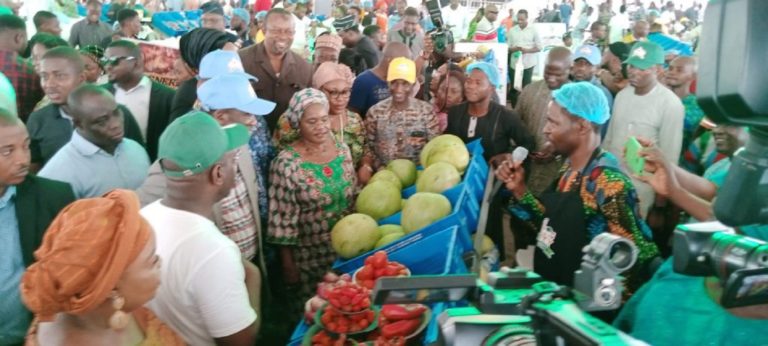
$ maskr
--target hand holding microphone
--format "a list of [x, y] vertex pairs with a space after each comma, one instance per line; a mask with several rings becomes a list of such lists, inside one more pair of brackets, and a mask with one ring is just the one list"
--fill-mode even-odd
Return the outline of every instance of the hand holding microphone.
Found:
[[502, 184], [515, 195], [516, 198], [520, 198], [525, 194], [526, 188], [524, 180], [525, 178], [525, 172], [522, 166], [523, 163], [528, 156], [529, 152], [525, 147], [517, 147], [512, 154], [512, 160], [506, 160], [501, 163], [495, 171], [495, 174], [498, 180], [494, 185], [494, 188], [491, 196], [495, 195]]

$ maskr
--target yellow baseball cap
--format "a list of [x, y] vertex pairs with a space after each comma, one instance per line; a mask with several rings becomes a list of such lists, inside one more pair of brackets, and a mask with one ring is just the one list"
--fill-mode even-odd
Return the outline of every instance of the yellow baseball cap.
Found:
[[414, 61], [404, 57], [399, 57], [394, 59], [390, 62], [387, 77], [387, 81], [389, 82], [400, 79], [404, 80], [412, 84], [416, 82], [416, 69]]

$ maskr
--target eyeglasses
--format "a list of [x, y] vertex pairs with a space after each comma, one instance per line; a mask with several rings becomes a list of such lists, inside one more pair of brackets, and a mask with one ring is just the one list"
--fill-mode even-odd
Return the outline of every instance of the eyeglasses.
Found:
[[490, 11], [488, 13], [493, 14], [497, 14], [500, 12], [496, 11]]
[[271, 35], [280, 36], [294, 36], [295, 34], [295, 30], [291, 29], [285, 29], [281, 30], [273, 29], [267, 29], [266, 32], [267, 33]]
[[331, 98], [341, 98], [348, 97], [352, 94], [350, 89], [338, 90], [328, 90], [324, 89], [323, 91]]
[[114, 66], [119, 64], [123, 61], [128, 61], [135, 60], [136, 58], [132, 56], [116, 56], [112, 57], [108, 57], [110, 58], [105, 57], [101, 58], [100, 61], [101, 65], [105, 67], [108, 66]]

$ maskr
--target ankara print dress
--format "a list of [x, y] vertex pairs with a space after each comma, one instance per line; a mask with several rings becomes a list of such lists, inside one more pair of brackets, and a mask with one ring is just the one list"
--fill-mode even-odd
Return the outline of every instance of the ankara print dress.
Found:
[[274, 244], [291, 247], [293, 259], [300, 273], [300, 284], [298, 288], [291, 287], [287, 293], [292, 312], [301, 313], [305, 301], [315, 294], [317, 285], [328, 270], [337, 256], [331, 245], [330, 231], [338, 220], [352, 212], [356, 179], [355, 171], [348, 147], [342, 143], [336, 143], [338, 155], [325, 164], [319, 164], [305, 161], [290, 144], [278, 154], [271, 166], [269, 196], [269, 217], [267, 241]]

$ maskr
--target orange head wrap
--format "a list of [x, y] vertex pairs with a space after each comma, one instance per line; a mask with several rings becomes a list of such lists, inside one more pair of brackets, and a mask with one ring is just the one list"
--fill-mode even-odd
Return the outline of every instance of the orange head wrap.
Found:
[[37, 262], [30, 266], [22, 278], [21, 287], [22, 298], [26, 306], [42, 321], [50, 321], [59, 312], [78, 314], [90, 311], [104, 302], [113, 290], [128, 265], [132, 263], [145, 246], [151, 235], [150, 225], [139, 215], [139, 198], [130, 190], [113, 190], [103, 197], [78, 200], [61, 211], [47, 230], [41, 246], [34, 254]]

